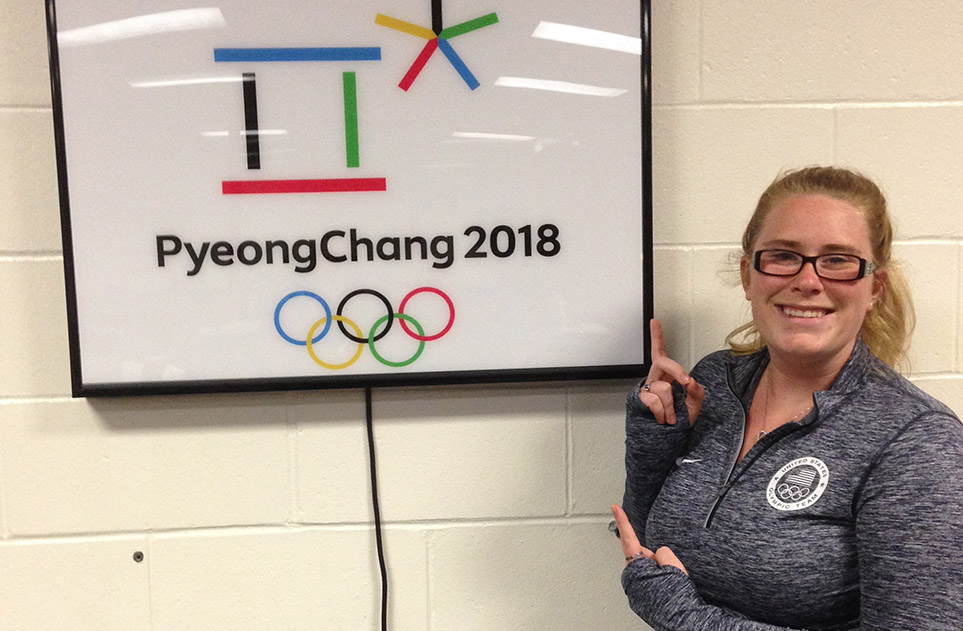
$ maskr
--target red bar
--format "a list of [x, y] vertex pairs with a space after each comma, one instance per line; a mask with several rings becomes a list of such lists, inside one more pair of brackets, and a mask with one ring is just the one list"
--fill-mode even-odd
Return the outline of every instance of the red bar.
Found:
[[222, 181], [222, 193], [226, 195], [235, 194], [258, 194], [303, 193], [349, 192], [386, 191], [386, 178], [329, 178], [325, 179], [297, 180], [258, 180], [236, 181]]
[[438, 39], [435, 38], [428, 41], [399, 84], [399, 87], [405, 91], [408, 90], [438, 46]]

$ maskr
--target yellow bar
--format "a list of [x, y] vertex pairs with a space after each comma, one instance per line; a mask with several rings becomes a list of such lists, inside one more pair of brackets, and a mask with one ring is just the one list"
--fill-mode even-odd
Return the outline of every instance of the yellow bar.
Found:
[[430, 29], [380, 14], [376, 14], [375, 23], [389, 28], [417, 36], [429, 40], [434, 39], [437, 35]]

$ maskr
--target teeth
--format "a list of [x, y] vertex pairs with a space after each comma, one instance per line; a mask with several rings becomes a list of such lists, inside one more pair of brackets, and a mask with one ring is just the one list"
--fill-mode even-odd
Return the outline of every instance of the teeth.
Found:
[[822, 310], [808, 310], [796, 309], [789, 307], [783, 307], [783, 311], [788, 315], [795, 317], [810, 318], [815, 318], [823, 316], [826, 312]]

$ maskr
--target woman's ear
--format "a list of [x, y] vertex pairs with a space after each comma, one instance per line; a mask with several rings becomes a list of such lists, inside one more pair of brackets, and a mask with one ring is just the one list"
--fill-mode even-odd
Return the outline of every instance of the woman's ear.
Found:
[[749, 292], [750, 276], [750, 262], [747, 256], [743, 256], [740, 260], [740, 277], [745, 294], [746, 300], [750, 300]]
[[873, 280], [872, 301], [871, 308], [876, 304], [885, 293], [888, 282], [888, 271], [886, 268], [876, 269], [873, 275]]

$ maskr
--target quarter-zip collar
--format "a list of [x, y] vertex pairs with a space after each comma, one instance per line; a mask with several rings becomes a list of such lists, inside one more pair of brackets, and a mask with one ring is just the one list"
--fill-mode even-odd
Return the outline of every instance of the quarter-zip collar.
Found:
[[[858, 390], [865, 383], [869, 372], [877, 368], [877, 360], [872, 355], [867, 345], [858, 338], [850, 356], [828, 390], [814, 392], [815, 408], [821, 413], [808, 415], [796, 423], [803, 425], [818, 421], [820, 416], [847, 396]], [[729, 355], [727, 362], [727, 375], [732, 391], [742, 402], [746, 410], [751, 402], [756, 384], [770, 360], [768, 348], [764, 348], [748, 356]]]

